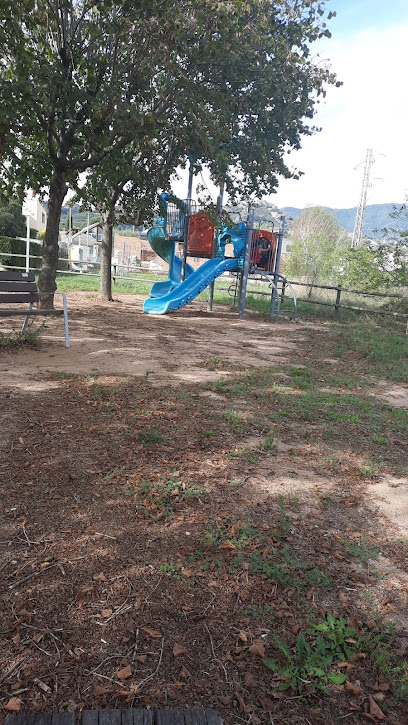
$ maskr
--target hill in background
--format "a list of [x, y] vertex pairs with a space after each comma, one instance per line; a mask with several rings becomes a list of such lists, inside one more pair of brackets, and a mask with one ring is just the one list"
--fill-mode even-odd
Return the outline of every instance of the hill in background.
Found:
[[[385, 227], [399, 229], [403, 231], [408, 231], [408, 216], [404, 219], [392, 219], [390, 215], [395, 207], [399, 208], [402, 204], [381, 204], [367, 205], [365, 215], [364, 234], [369, 237], [376, 237], [375, 230], [381, 230]], [[280, 211], [275, 205], [269, 202], [259, 202], [255, 210], [255, 225], [260, 224], [264, 228], [277, 228], [279, 224], [276, 216]], [[343, 209], [323, 207], [335, 215], [341, 227], [349, 233], [353, 233], [357, 207]], [[87, 222], [87, 212], [82, 211], [79, 205], [74, 205], [72, 212], [73, 228], [83, 228]], [[239, 219], [246, 221], [248, 208], [246, 204], [241, 203], [236, 206], [226, 208], [234, 221]], [[290, 233], [291, 224], [290, 220], [298, 217], [303, 209], [292, 207], [283, 207], [281, 211], [287, 215], [286, 233]], [[69, 210], [66, 206], [62, 208], [60, 228], [64, 229], [65, 221]], [[90, 218], [95, 221], [101, 216], [93, 211]], [[132, 229], [131, 225], [119, 225], [122, 227]]]
[[[394, 212], [394, 207], [400, 208], [401, 204], [396, 204], [389, 203], [381, 204], [367, 205], [365, 213], [364, 228], [364, 234], [369, 237], [375, 237], [375, 230], [380, 230], [386, 227], [400, 229], [402, 232], [408, 230], [408, 219], [391, 219], [390, 214]], [[323, 207], [335, 215], [341, 227], [351, 233], [353, 233], [357, 210], [357, 207], [346, 209], [340, 209]], [[300, 215], [302, 209], [291, 207], [285, 207], [281, 210], [294, 219]]]

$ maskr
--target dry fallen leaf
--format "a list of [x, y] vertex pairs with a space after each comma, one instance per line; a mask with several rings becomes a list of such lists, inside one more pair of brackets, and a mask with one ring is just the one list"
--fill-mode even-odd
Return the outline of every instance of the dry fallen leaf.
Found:
[[106, 576], [105, 576], [102, 572], [98, 574], [93, 576], [93, 579], [97, 581], [99, 581], [106, 582], [107, 580]]
[[103, 696], [103, 695], [112, 693], [112, 689], [108, 687], [104, 687], [97, 685], [94, 688], [94, 695], [97, 697]]
[[178, 656], [185, 654], [188, 652], [188, 649], [178, 643], [175, 643], [173, 649], [173, 654], [175, 657]]
[[223, 696], [219, 695], [218, 698], [218, 699], [222, 704], [226, 706], [230, 705], [232, 701], [232, 697], [230, 696]]
[[103, 609], [101, 610], [101, 614], [102, 618], [107, 618], [111, 616], [112, 614], [112, 609], [108, 608], [109, 609]]
[[20, 698], [12, 697], [4, 707], [4, 709], [10, 712], [19, 712], [21, 707], [22, 701]]
[[253, 674], [250, 672], [245, 672], [244, 675], [244, 683], [245, 687], [250, 688], [254, 687], [257, 683], [255, 678]]
[[391, 687], [390, 683], [386, 679], [381, 673], [378, 677], [378, 684], [377, 682], [378, 689], [384, 692], [388, 691]]
[[385, 715], [375, 701], [370, 695], [369, 698], [369, 702], [370, 714], [380, 720], [384, 720], [385, 719]]
[[236, 548], [236, 547], [231, 541], [227, 540], [220, 545], [220, 549], [227, 550], [235, 550]]
[[143, 631], [145, 631], [145, 633], [154, 638], [161, 638], [162, 636], [158, 631], [151, 629], [147, 627], [142, 627]]
[[170, 687], [168, 687], [167, 690], [168, 693], [171, 698], [172, 699], [176, 700], [180, 700], [182, 699], [179, 693], [174, 690], [174, 688]]
[[235, 695], [237, 699], [239, 704], [239, 708], [242, 713], [246, 711], [246, 709], [244, 701], [241, 695], [237, 692], [235, 692]]
[[127, 679], [132, 675], [132, 671], [130, 665], [128, 665], [116, 673], [117, 678], [121, 680], [123, 680]]
[[346, 680], [344, 684], [346, 689], [350, 691], [354, 696], [358, 696], [362, 694], [363, 690], [362, 687], [361, 687], [357, 685], [353, 685], [350, 681]]
[[250, 646], [249, 651], [252, 655], [257, 656], [261, 658], [265, 658], [265, 649], [263, 643], [260, 641], [256, 641]]

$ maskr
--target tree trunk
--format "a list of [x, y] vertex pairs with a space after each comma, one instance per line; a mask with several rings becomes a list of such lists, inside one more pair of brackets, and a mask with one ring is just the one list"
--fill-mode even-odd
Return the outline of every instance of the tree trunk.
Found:
[[58, 247], [59, 233], [59, 227], [62, 204], [67, 191], [67, 185], [62, 173], [55, 171], [52, 177], [50, 185], [49, 194], [48, 210], [46, 231], [43, 244], [42, 259], [42, 266], [38, 282], [40, 295], [39, 308], [53, 308], [53, 303], [54, 293], [56, 289], [56, 276], [58, 265], [59, 245]]
[[108, 302], [113, 300], [112, 295], [111, 258], [112, 260], [113, 237], [114, 211], [110, 210], [102, 212], [102, 240], [101, 257], [100, 280], [99, 294], [101, 299]]

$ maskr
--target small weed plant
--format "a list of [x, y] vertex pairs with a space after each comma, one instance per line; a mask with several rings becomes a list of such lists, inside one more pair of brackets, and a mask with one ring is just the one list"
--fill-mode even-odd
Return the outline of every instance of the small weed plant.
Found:
[[244, 427], [246, 423], [245, 416], [240, 412], [232, 410], [234, 409], [229, 409], [225, 411], [225, 417], [228, 425], [236, 434], [242, 433]]
[[357, 473], [359, 477], [366, 478], [370, 480], [374, 480], [378, 476], [379, 472], [379, 465], [373, 461], [369, 460], [366, 464], [357, 469]]
[[43, 324], [35, 330], [31, 331], [27, 331], [23, 334], [14, 332], [15, 331], [5, 334], [0, 332], [0, 348], [9, 349], [18, 348], [27, 345], [35, 346], [39, 341], [39, 337], [46, 327]]
[[277, 451], [277, 441], [275, 437], [275, 431], [271, 428], [266, 436], [262, 447], [264, 451], [272, 455], [276, 455]]
[[173, 518], [175, 505], [193, 500], [197, 500], [206, 493], [206, 489], [200, 486], [182, 481], [175, 478], [173, 479], [160, 479], [157, 481], [152, 481], [142, 480], [139, 491], [136, 493], [137, 498], [144, 500], [143, 507], [146, 513], [153, 518]]
[[279, 654], [277, 658], [270, 659], [266, 658], [263, 663], [279, 677], [279, 689], [286, 690], [290, 688], [297, 693], [320, 691], [330, 695], [329, 684], [340, 685], [348, 678], [346, 674], [334, 671], [335, 665], [341, 661], [350, 661], [358, 650], [357, 631], [352, 627], [348, 626], [344, 618], [337, 619], [329, 613], [325, 621], [315, 624], [311, 624], [305, 634], [301, 633], [297, 636], [295, 647], [291, 649], [275, 635], [274, 641]]
[[139, 435], [139, 441], [145, 444], [150, 445], [155, 445], [163, 443], [163, 436], [160, 432], [155, 429], [149, 429], [151, 430], [142, 431]]
[[213, 357], [208, 359], [202, 363], [202, 366], [211, 371], [213, 371], [217, 370], [224, 365], [224, 361], [222, 358], [218, 357]]
[[290, 519], [287, 515], [285, 511], [285, 499], [283, 495], [279, 495], [279, 510], [278, 531], [278, 535], [282, 537], [286, 537], [289, 533], [291, 529], [292, 524]]
[[347, 540], [343, 541], [343, 544], [347, 553], [352, 556], [358, 558], [362, 563], [366, 563], [371, 560], [377, 560], [379, 553], [379, 549], [368, 541], [368, 540], [363, 537], [359, 541]]
[[168, 574], [171, 578], [177, 579], [181, 579], [182, 574], [181, 573], [181, 568], [176, 566], [176, 565], [171, 562], [165, 562], [159, 566], [159, 570], [160, 572]]

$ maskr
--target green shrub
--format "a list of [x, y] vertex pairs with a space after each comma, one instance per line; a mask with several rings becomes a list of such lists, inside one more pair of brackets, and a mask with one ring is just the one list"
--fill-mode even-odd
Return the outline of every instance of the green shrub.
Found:
[[[24, 270], [26, 261], [25, 256], [26, 248], [26, 244], [25, 240], [19, 239], [15, 239], [8, 237], [0, 236], [0, 265], [7, 267], [22, 267]], [[30, 267], [36, 269], [41, 269], [41, 264], [42, 244], [31, 241], [30, 244]], [[14, 254], [22, 255], [17, 257], [10, 256]], [[32, 258], [31, 254], [35, 257], [41, 257], [38, 259]]]
[[[26, 241], [22, 239], [18, 239], [2, 236], [0, 236], [0, 266], [9, 267], [17, 267], [25, 269], [26, 257], [25, 258], [26, 248]], [[41, 269], [42, 243], [30, 240], [30, 269]], [[68, 270], [68, 255], [66, 250], [59, 249], [59, 256], [65, 258], [58, 263], [58, 269], [64, 270]], [[22, 255], [16, 257], [10, 256], [13, 254]]]

